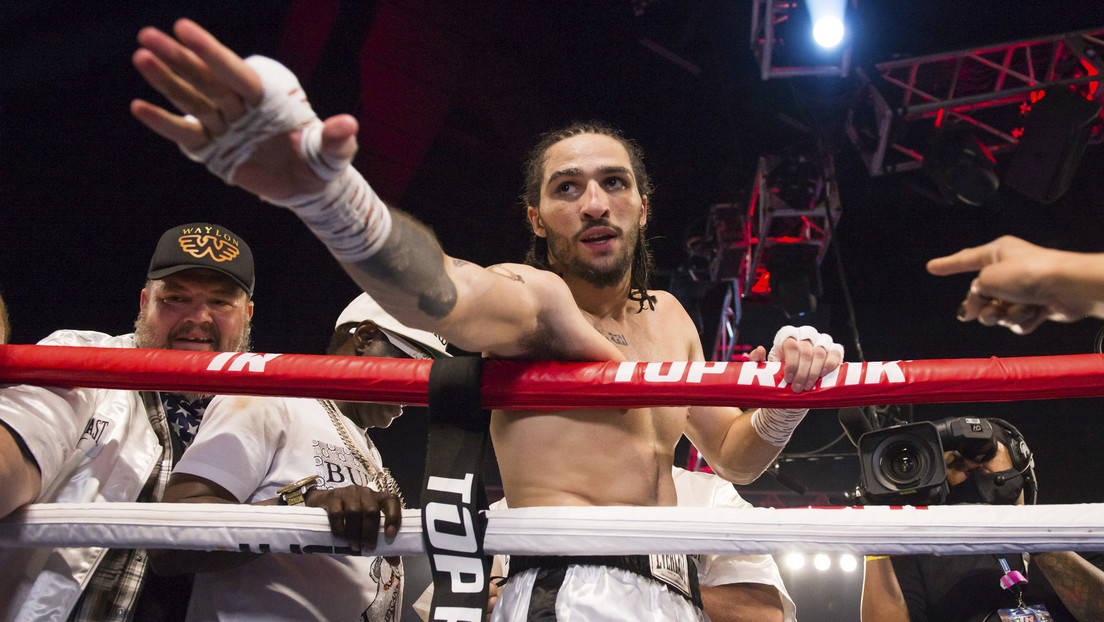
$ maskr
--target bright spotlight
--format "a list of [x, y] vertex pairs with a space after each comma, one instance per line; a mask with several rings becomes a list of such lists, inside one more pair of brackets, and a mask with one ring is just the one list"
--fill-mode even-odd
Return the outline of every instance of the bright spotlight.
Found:
[[856, 570], [858, 565], [857, 559], [854, 555], [844, 554], [846, 555], [841, 555], [838, 562], [841, 569], [845, 572], [852, 572]]
[[825, 48], [832, 48], [838, 45], [842, 41], [844, 34], [844, 26], [841, 20], [833, 16], [819, 18], [813, 26], [813, 37], [817, 44]]
[[818, 554], [814, 556], [813, 564], [814, 568], [820, 571], [825, 571], [829, 569], [831, 565], [830, 557], [826, 554]]
[[798, 570], [804, 567], [805, 563], [805, 556], [800, 553], [791, 553], [786, 555], [785, 559], [785, 563], [788, 568], [792, 570]]

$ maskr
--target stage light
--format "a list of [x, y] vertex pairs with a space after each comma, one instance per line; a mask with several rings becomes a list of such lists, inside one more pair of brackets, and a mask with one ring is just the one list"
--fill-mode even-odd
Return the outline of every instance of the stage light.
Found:
[[814, 568], [819, 571], [825, 571], [829, 569], [832, 564], [828, 555], [822, 553], [814, 556], [813, 563]]
[[814, 313], [817, 308], [817, 298], [822, 292], [819, 270], [818, 255], [819, 249], [816, 245], [801, 243], [771, 245], [766, 261], [766, 266], [769, 273], [769, 283], [771, 300], [782, 310], [787, 318], [795, 318]]
[[804, 76], [848, 76], [851, 62], [852, 30], [850, 20], [854, 18], [858, 0], [752, 0], [751, 43], [763, 80]]
[[844, 38], [845, 34], [844, 18], [846, 9], [846, 0], [806, 0], [807, 7], [811, 18], [813, 39], [820, 46], [824, 48], [833, 48], [839, 45]]
[[813, 37], [817, 44], [825, 48], [834, 48], [843, 40], [844, 32], [844, 24], [837, 17], [825, 17], [816, 21], [813, 28]]
[[935, 137], [931, 147], [924, 157], [923, 167], [949, 205], [957, 200], [970, 205], [979, 206], [991, 197], [1000, 186], [1000, 181], [994, 171], [996, 160], [987, 147], [982, 143], [969, 125], [962, 123], [941, 129]]
[[785, 556], [785, 563], [786, 567], [792, 570], [799, 570], [805, 566], [805, 556], [800, 553], [790, 553]]
[[858, 566], [857, 558], [853, 555], [845, 554], [840, 556], [838, 561], [840, 569], [846, 572], [852, 572], [856, 570]]
[[1101, 111], [1100, 103], [1062, 87], [1048, 89], [1045, 95], [1033, 103], [1027, 114], [1027, 122], [1004, 177], [1008, 186], [1041, 203], [1048, 204], [1058, 199], [1067, 191], [1076, 172], [1095, 125], [1099, 123]]

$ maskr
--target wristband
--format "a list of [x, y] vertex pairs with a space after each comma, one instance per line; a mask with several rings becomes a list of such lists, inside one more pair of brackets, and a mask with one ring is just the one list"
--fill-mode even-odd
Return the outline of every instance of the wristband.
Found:
[[305, 496], [309, 491], [314, 489], [318, 486], [319, 480], [319, 476], [313, 475], [301, 479], [277, 490], [277, 495], [280, 505], [286, 505], [290, 506], [305, 505]]
[[327, 247], [336, 259], [344, 263], [354, 263], [370, 258], [383, 246], [391, 232], [392, 222], [390, 209], [375, 193], [361, 174], [350, 166], [346, 166], [337, 176], [329, 181], [320, 193], [297, 195], [278, 200], [264, 198], [265, 201], [291, 209]]
[[295, 75], [279, 62], [262, 56], [252, 56], [244, 60], [260, 78], [263, 89], [262, 102], [228, 125], [226, 132], [197, 150], [182, 149], [188, 157], [206, 165], [209, 170], [228, 183], [233, 183], [237, 168], [250, 159], [257, 145], [273, 137], [300, 130], [299, 151], [310, 168], [325, 184], [320, 191], [278, 199], [260, 197], [267, 202], [291, 209], [329, 249], [336, 259], [344, 263], [354, 263], [370, 258], [384, 245], [391, 231], [391, 217], [389, 209], [358, 171], [350, 167], [350, 159], [336, 158], [322, 150], [322, 123], [311, 107]]
[[759, 408], [751, 414], [750, 423], [758, 435], [765, 441], [777, 447], [784, 446], [789, 440], [794, 430], [808, 412], [806, 408], [791, 409]]

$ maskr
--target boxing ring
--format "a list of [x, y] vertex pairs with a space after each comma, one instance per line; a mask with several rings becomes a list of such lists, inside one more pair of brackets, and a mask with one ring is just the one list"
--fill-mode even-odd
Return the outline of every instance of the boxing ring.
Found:
[[[1099, 503], [1008, 507], [983, 506], [798, 508], [562, 507], [488, 511], [483, 551], [489, 554], [609, 554], [658, 553], [761, 554], [789, 551], [895, 554], [910, 553], [951, 554], [1061, 550], [1104, 551], [1104, 511]], [[479, 391], [483, 407], [491, 409], [557, 410], [599, 406], [613, 408], [722, 404], [824, 408], [877, 404], [999, 401], [1104, 396], [1104, 355], [1036, 357], [847, 363], [821, 380], [813, 390], [796, 396], [782, 384], [780, 363], [668, 362], [587, 363], [486, 361]], [[163, 350], [11, 345], [0, 347], [0, 383], [300, 397], [426, 405], [432, 361], [251, 353], [199, 353]], [[124, 547], [289, 552], [345, 552], [345, 542], [330, 535], [325, 512], [319, 508], [188, 504], [103, 503], [97, 504], [33, 504], [0, 521], [0, 546]], [[426, 551], [420, 510], [406, 510], [400, 534], [391, 542], [382, 537], [376, 552], [388, 555], [420, 554]]]

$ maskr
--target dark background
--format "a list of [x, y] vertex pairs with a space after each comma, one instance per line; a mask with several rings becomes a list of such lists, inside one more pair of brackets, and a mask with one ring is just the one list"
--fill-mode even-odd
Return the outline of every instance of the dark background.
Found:
[[[1104, 153], [1090, 145], [1067, 194], [1047, 206], [1004, 188], [981, 207], [941, 203], [915, 190], [924, 183], [915, 173], [870, 178], [840, 131], [842, 114], [858, 87], [853, 78], [801, 78], [761, 81], [749, 45], [749, 3], [705, 0], [510, 2], [504, 0], [435, 2], [240, 1], [236, 2], [7, 2], [0, 13], [0, 291], [9, 305], [14, 343], [33, 343], [58, 327], [130, 332], [150, 252], [160, 232], [173, 225], [200, 220], [222, 224], [249, 241], [257, 260], [255, 351], [319, 354], [327, 342], [334, 318], [358, 290], [295, 216], [221, 183], [129, 116], [128, 102], [136, 96], [163, 103], [129, 64], [138, 28], [150, 24], [167, 30], [179, 15], [194, 18], [238, 52], [271, 55], [296, 70], [320, 115], [355, 112], [363, 124], [357, 165], [383, 197], [432, 225], [448, 253], [483, 264], [520, 258], [528, 238], [518, 203], [521, 158], [538, 133], [575, 119], [604, 118], [641, 142], [656, 185], [650, 231], [660, 271], [657, 285], [686, 260], [685, 238], [699, 233], [711, 203], [746, 203], [757, 157], [785, 148], [798, 134], [778, 113], [821, 128], [839, 169], [843, 213], [821, 271], [825, 289], [817, 322], [848, 347], [848, 360], [856, 360], [859, 342], [866, 360], [1003, 357], [1091, 352], [1100, 321], [1046, 325], [1027, 337], [954, 319], [970, 276], [935, 278], [923, 270], [925, 260], [1010, 233], [1051, 247], [1100, 252]], [[856, 23], [855, 66], [1104, 25], [1104, 2], [939, 1], [861, 0]], [[1004, 417], [1020, 427], [1037, 454], [1042, 502], [1104, 501], [1097, 455], [1100, 399], [917, 406], [916, 420], [966, 414]], [[770, 477], [746, 490], [753, 499], [800, 505], [814, 503], [853, 487], [858, 473], [850, 444], [837, 443], [811, 461], [799, 454], [828, 445], [840, 435], [834, 411], [814, 411], [794, 436], [780, 470], [810, 487], [810, 494], [796, 498]], [[416, 497], [424, 443], [423, 419], [417, 410], [374, 436], [411, 497]], [[773, 334], [781, 315], [769, 307], [748, 310], [744, 337]], [[703, 302], [704, 342], [710, 348], [720, 303], [715, 290]], [[695, 74], [640, 42], [652, 42], [699, 69]], [[853, 304], [855, 327], [849, 326], [844, 282]]]

